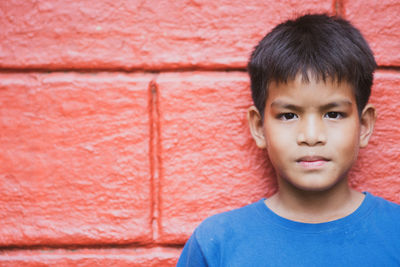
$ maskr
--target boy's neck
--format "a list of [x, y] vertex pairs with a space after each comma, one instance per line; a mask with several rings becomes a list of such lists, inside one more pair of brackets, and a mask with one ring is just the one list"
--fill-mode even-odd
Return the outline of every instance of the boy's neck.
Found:
[[340, 183], [333, 188], [324, 191], [316, 192], [303, 191], [290, 185], [279, 185], [279, 191], [274, 195], [267, 199], [265, 203], [271, 210], [280, 216], [290, 220], [306, 223], [321, 223], [336, 220], [344, 217], [354, 212], [361, 204], [365, 196], [365, 195], [350, 188], [347, 183], [347, 179], [343, 179]]

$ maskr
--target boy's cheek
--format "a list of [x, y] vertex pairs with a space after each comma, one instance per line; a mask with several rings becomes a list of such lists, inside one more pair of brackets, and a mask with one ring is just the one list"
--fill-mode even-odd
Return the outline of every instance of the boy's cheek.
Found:
[[292, 147], [295, 145], [296, 136], [293, 127], [283, 127], [280, 125], [276, 124], [272, 124], [267, 127], [264, 134], [266, 139], [267, 147], [267, 148], [272, 146], [285, 148]]

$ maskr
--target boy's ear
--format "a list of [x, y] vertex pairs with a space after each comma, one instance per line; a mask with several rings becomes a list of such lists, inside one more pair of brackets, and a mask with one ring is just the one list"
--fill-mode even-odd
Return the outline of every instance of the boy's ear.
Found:
[[363, 110], [361, 115], [360, 134], [360, 147], [363, 148], [367, 146], [370, 138], [373, 132], [376, 119], [376, 111], [373, 105], [368, 104]]
[[263, 129], [263, 124], [261, 116], [258, 110], [255, 106], [251, 106], [248, 110], [247, 115], [247, 117], [249, 125], [251, 134], [256, 143], [256, 145], [260, 148], [265, 148], [266, 146], [266, 142]]

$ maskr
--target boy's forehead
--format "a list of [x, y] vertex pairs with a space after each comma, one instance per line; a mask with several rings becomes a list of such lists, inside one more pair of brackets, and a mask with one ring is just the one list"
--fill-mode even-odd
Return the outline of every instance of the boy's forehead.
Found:
[[[296, 99], [298, 97], [306, 96], [313, 97], [316, 93], [321, 97], [344, 97], [348, 98], [352, 100], [355, 99], [355, 92], [352, 85], [346, 81], [339, 81], [338, 79], [330, 78], [323, 79], [312, 77], [305, 78], [301, 75], [298, 75], [293, 79], [285, 81], [272, 81], [268, 88], [267, 93], [267, 103], [269, 98], [277, 98], [275, 97], [283, 98], [288, 97]], [[324, 99], [320, 99], [320, 102], [324, 102]]]
[[351, 83], [346, 80], [328, 76], [326, 77], [322, 77], [308, 73], [307, 76], [301, 74], [297, 74], [294, 78], [289, 78], [286, 80], [282, 80], [272, 79], [270, 83], [267, 87], [268, 87], [267, 91], [271, 90], [271, 88], [276, 88], [280, 89], [287, 88], [291, 88], [295, 89], [300, 88], [305, 88], [312, 87], [316, 85], [329, 87], [333, 88], [344, 89], [342, 88], [350, 89], [351, 93], [356, 93]]

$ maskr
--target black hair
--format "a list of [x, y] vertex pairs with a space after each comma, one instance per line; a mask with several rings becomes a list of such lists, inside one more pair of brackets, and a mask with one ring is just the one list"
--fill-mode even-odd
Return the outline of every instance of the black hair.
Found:
[[305, 83], [310, 81], [310, 75], [315, 79], [324, 81], [329, 78], [339, 82], [346, 81], [353, 87], [359, 115], [367, 103], [370, 95], [373, 78], [373, 73], [376, 68], [376, 63], [369, 45], [358, 30], [347, 21], [342, 18], [323, 14], [308, 14], [293, 20], [289, 20], [278, 25], [260, 41], [252, 53], [248, 65], [248, 71], [250, 76], [252, 96], [255, 105], [263, 118], [268, 91], [268, 87], [272, 81], [279, 83], [294, 80], [299, 73]]

